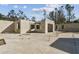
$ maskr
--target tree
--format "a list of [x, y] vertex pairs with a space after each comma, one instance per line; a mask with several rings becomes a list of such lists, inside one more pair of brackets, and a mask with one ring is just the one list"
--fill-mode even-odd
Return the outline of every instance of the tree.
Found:
[[43, 12], [44, 18], [45, 21], [46, 17], [46, 10], [45, 9], [43, 10], [44, 14]]
[[54, 20], [56, 24], [57, 23], [64, 23], [66, 19], [65, 18], [63, 11], [63, 7], [62, 5], [59, 9], [55, 8], [55, 11], [51, 11], [49, 14], [49, 19]]
[[0, 13], [0, 20], [8, 20], [9, 18], [7, 16]]
[[26, 19], [27, 17], [24, 13], [23, 11], [19, 10], [19, 12], [17, 14], [19, 19]]
[[4, 14], [3, 16], [0, 12], [0, 19], [4, 19], [3, 18]]
[[24, 14], [24, 19], [29, 20], [29, 18], [25, 15]]
[[57, 22], [58, 18], [58, 10], [59, 9], [55, 8], [55, 22]]
[[63, 7], [62, 5], [58, 11], [58, 18], [57, 23], [65, 23], [66, 20], [63, 12]]
[[74, 8], [74, 6], [69, 5], [71, 4], [66, 4], [65, 8], [67, 11], [68, 15], [68, 19], [69, 23], [72, 15], [72, 11]]
[[35, 22], [37, 22], [35, 20], [36, 18], [34, 16], [30, 19]]
[[48, 19], [56, 21], [55, 22], [55, 24], [58, 19], [58, 10], [59, 9], [55, 8], [55, 11], [53, 11], [49, 12]]
[[54, 13], [54, 11], [50, 11], [52, 12], [49, 12], [48, 18], [51, 20], [55, 20]]
[[72, 19], [76, 18], [74, 13], [73, 15], [72, 13], [71, 19]]
[[15, 12], [15, 10], [10, 10], [10, 13], [9, 11], [7, 16], [11, 19], [9, 20], [15, 20], [13, 21], [17, 20], [17, 16]]

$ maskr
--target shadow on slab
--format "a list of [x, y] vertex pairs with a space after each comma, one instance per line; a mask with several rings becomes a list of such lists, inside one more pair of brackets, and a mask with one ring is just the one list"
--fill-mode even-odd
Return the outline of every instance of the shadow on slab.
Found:
[[6, 43], [4, 39], [0, 39], [0, 46], [3, 45], [7, 44]]
[[79, 38], [58, 38], [54, 43], [50, 44], [50, 46], [58, 49], [68, 53], [77, 54], [79, 53], [78, 51], [79, 49]]

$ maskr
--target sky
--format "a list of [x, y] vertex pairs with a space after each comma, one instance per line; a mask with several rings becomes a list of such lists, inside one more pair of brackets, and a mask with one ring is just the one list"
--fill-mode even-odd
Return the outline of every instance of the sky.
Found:
[[[58, 8], [63, 5], [64, 6], [66, 5], [64, 4], [0, 4], [0, 13], [5, 14], [3, 15], [7, 15], [9, 11], [13, 9], [14, 10], [16, 11], [14, 12], [18, 12], [18, 10], [22, 10], [27, 17], [30, 18], [34, 16], [36, 17], [36, 20], [41, 20], [43, 17], [43, 10], [45, 9], [48, 14], [50, 11], [54, 10], [54, 8]], [[75, 7], [74, 8], [73, 12], [75, 13], [76, 19], [79, 18], [79, 4], [71, 4]], [[66, 16], [67, 14], [67, 12], [64, 7], [64, 12]]]

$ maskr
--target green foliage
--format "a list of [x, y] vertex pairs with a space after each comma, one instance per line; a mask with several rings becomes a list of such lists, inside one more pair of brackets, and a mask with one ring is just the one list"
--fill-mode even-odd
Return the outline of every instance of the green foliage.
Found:
[[27, 17], [22, 10], [18, 10], [20, 11], [17, 13], [19, 19], [27, 19]]
[[44, 8], [43, 12], [45, 12], [43, 14], [45, 20], [46, 18], [46, 10]]
[[[55, 21], [55, 23], [65, 23], [66, 22], [66, 19], [64, 15], [64, 12], [63, 12], [64, 9], [63, 8], [65, 8], [67, 12], [68, 15], [68, 19], [67, 22], [70, 22], [70, 19], [74, 19], [75, 18], [75, 14], [72, 13], [73, 10], [74, 10], [74, 6], [71, 6], [70, 4], [66, 4], [65, 7], [64, 6], [62, 6], [58, 8], [55, 8], [55, 11], [51, 11], [51, 12], [49, 12], [48, 16], [47, 16], [46, 10], [43, 10], [43, 16], [44, 16], [44, 19], [43, 20], [45, 20], [46, 19], [46, 16], [48, 19]], [[12, 21], [18, 20], [18, 19], [26, 19], [26, 20], [29, 20], [29, 18], [25, 15], [24, 12], [21, 10], [18, 11], [18, 13], [15, 12], [15, 10], [11, 10], [8, 12], [8, 15], [6, 16], [5, 15], [3, 15], [0, 13], [0, 21], [2, 19], [2, 20], [5, 20], [8, 19]], [[35, 21], [36, 18], [34, 16], [31, 18], [32, 21], [37, 22]], [[77, 22], [77, 20], [73, 22]], [[8, 17], [7, 16], [8, 16]]]
[[51, 20], [55, 21], [55, 23], [65, 23], [66, 20], [63, 12], [63, 6], [61, 6], [59, 10], [56, 8], [55, 7], [55, 11], [51, 11], [49, 14], [49, 17], [47, 17]]
[[17, 14], [15, 11], [16, 10], [10, 10], [10, 13], [9, 11], [7, 17], [8, 15], [9, 19], [14, 21], [20, 19], [27, 19], [27, 17], [24, 13], [23, 11], [19, 10]]
[[9, 18], [4, 15], [0, 13], [0, 20], [5, 20]]
[[36, 19], [34, 16], [30, 19], [35, 22], [36, 22], [35, 18]]
[[51, 20], [55, 20], [54, 13], [54, 11], [52, 11], [49, 13], [49, 17], [47, 17]]
[[72, 12], [74, 8], [74, 6], [69, 5], [71, 4], [66, 4], [65, 8], [67, 11], [68, 15], [68, 19], [69, 23], [71, 18], [72, 20]]
[[17, 17], [17, 13], [16, 15], [15, 10], [9, 10], [11, 11], [7, 13], [9, 14], [7, 15], [10, 20], [14, 21], [18, 19]]

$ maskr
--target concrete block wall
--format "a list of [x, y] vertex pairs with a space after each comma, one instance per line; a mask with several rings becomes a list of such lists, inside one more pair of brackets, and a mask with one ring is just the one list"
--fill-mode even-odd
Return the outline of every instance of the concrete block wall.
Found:
[[5, 32], [13, 31], [14, 26], [13, 25], [13, 21], [8, 21], [0, 20], [0, 33]]
[[39, 26], [40, 28], [39, 29], [35, 28], [36, 33], [37, 32], [41, 32], [44, 33], [45, 31], [45, 22], [40, 22]]
[[[57, 24], [57, 30], [60, 31], [66, 31], [75, 32], [79, 32], [79, 23], [69, 23], [65, 24]], [[64, 29], [62, 29], [62, 25], [64, 25]]]
[[51, 20], [47, 19], [45, 21], [45, 32], [47, 35], [48, 31], [48, 24], [52, 24], [53, 25], [52, 29], [53, 27], [52, 31], [55, 32], [55, 22]]
[[20, 33], [23, 34], [28, 32], [29, 30], [30, 32], [30, 28], [31, 24], [35, 23], [34, 22], [27, 20], [20, 20]]
[[52, 29], [53, 28], [52, 30], [54, 33], [55, 29], [55, 25], [54, 21], [47, 19], [44, 21], [40, 22], [39, 27], [40, 25], [40, 29], [34, 29], [38, 32], [42, 32], [47, 34], [48, 32], [48, 24], [52, 24], [53, 25]]
[[1, 32], [3, 33], [14, 33], [15, 31], [15, 27], [13, 26], [15, 26], [13, 22], [11, 25], [10, 24], [7, 28], [6, 27], [4, 31]]
[[72, 23], [68, 24], [65, 24], [64, 29], [64, 31], [70, 31], [75, 32], [73, 31], [78, 32], [79, 30], [79, 23]]

